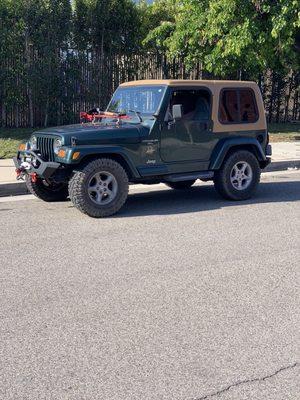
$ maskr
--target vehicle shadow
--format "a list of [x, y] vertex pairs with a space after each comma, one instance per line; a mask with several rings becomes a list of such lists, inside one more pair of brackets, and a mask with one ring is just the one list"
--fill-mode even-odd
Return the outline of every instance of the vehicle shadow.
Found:
[[211, 210], [234, 206], [243, 206], [251, 204], [258, 204], [280, 202], [292, 202], [300, 200], [300, 181], [292, 181], [287, 182], [261, 182], [255, 196], [250, 200], [238, 202], [232, 201], [227, 201], [219, 197], [215, 191], [213, 185], [199, 185], [183, 191], [177, 191], [170, 189], [130, 194], [124, 207], [114, 218], [123, 218], [136, 216], [165, 215], [191, 213]]

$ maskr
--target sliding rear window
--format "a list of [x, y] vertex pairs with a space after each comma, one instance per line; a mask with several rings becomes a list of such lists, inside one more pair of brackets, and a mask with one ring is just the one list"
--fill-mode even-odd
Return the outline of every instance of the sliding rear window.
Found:
[[258, 120], [258, 115], [257, 106], [256, 102], [255, 95], [252, 89], [247, 88], [243, 89], [223, 89], [220, 94], [219, 115], [219, 119], [222, 124], [234, 124], [253, 123]]

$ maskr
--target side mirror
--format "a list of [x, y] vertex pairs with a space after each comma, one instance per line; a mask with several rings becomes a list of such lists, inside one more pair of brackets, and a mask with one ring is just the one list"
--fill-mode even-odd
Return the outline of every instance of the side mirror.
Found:
[[173, 105], [172, 109], [172, 113], [174, 120], [180, 120], [182, 117], [183, 112], [182, 111], [182, 105], [180, 104], [175, 104], [177, 105]]

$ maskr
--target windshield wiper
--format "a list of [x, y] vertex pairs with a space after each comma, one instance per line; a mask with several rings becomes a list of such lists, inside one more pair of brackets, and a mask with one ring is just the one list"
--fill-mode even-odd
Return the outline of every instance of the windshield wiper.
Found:
[[140, 114], [141, 114], [141, 112], [134, 110], [128, 110], [128, 112], [131, 112], [135, 114], [141, 123], [142, 121], [143, 123], [143, 120]]

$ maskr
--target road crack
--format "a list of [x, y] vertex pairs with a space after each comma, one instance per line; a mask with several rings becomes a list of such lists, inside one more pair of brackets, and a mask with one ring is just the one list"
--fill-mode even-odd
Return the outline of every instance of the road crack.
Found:
[[228, 391], [232, 388], [249, 383], [260, 382], [270, 379], [282, 372], [296, 367], [300, 364], [296, 361], [295, 363], [281, 368], [277, 370], [273, 373], [272, 374], [257, 378], [241, 380], [234, 383], [216, 392], [193, 399], [195, 400], [206, 400], [212, 398]]

